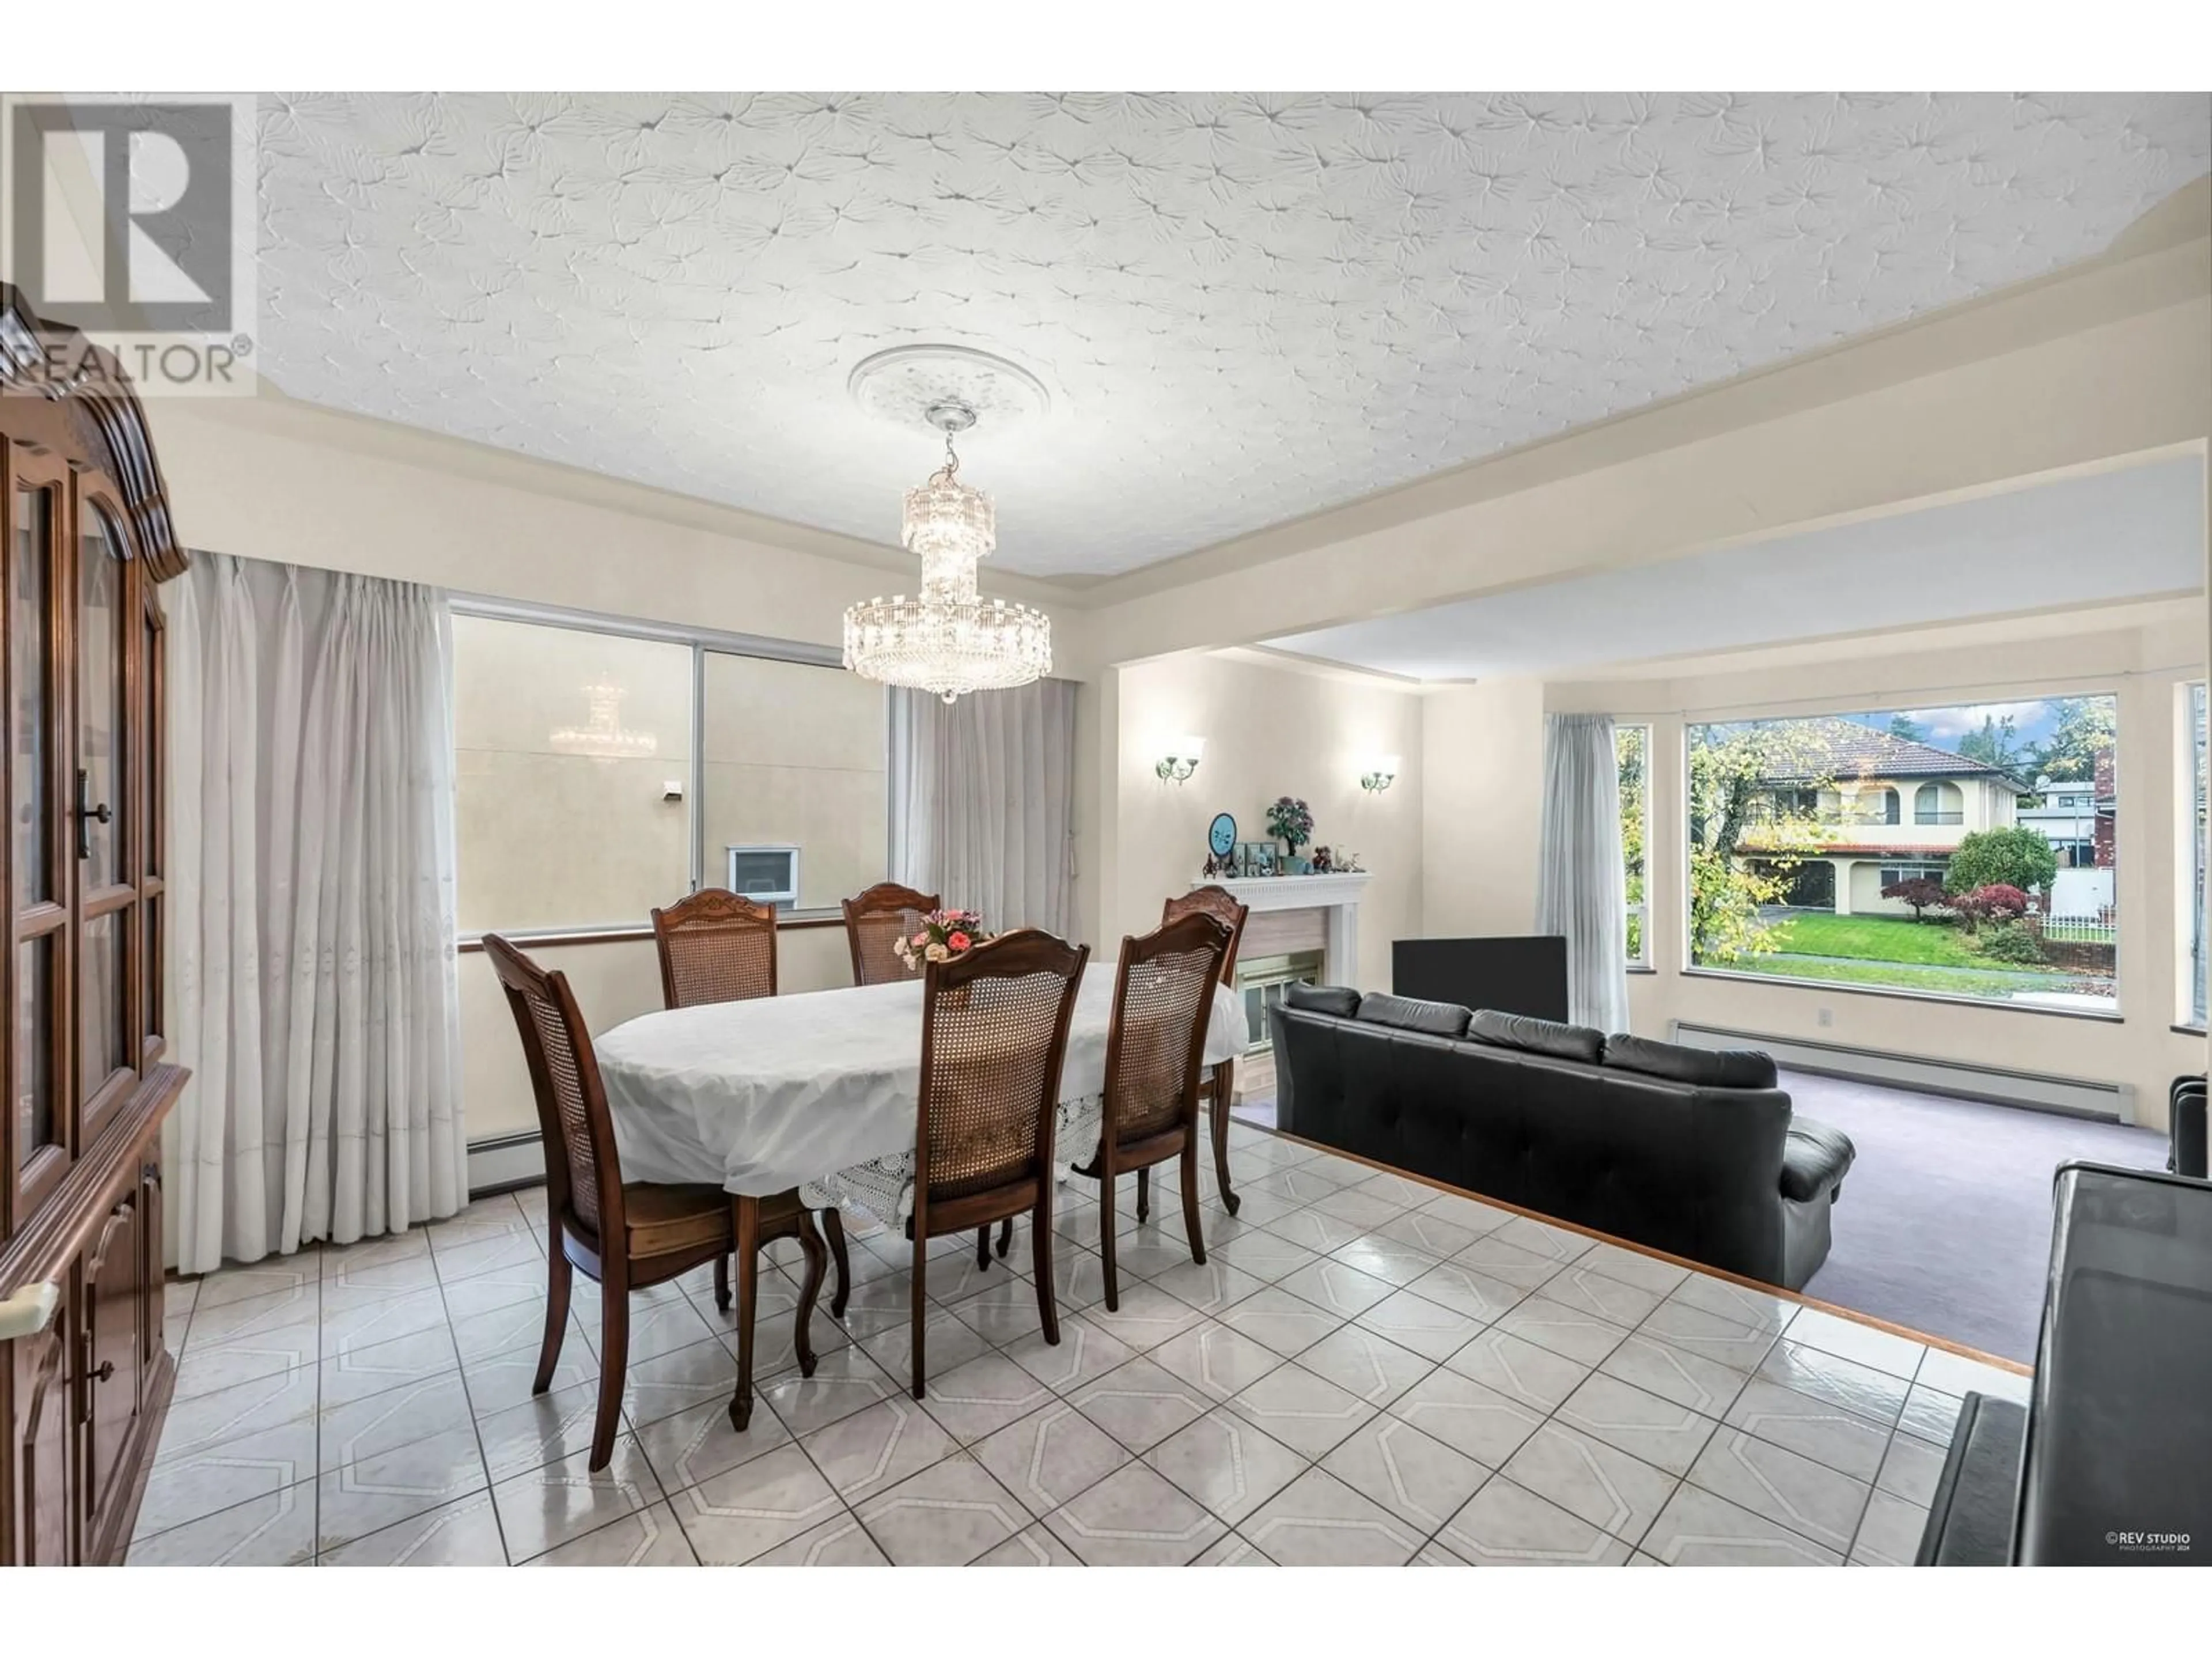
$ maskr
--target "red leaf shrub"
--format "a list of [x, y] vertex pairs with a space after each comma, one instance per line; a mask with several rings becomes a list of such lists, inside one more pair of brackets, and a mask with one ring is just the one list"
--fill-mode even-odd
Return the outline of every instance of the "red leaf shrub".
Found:
[[1954, 897], [1949, 902], [1969, 933], [1984, 922], [2001, 922], [2016, 921], [2024, 916], [2029, 908], [2029, 898], [2020, 888], [2002, 884], [1989, 884]]

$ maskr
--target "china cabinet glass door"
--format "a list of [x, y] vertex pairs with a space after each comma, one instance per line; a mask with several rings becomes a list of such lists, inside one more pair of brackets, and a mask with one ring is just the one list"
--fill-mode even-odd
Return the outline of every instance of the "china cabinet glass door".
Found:
[[20, 1214], [59, 1181], [69, 1160], [68, 1056], [70, 872], [58, 826], [60, 775], [70, 753], [59, 648], [61, 608], [70, 599], [64, 583], [70, 480], [66, 469], [51, 458], [11, 445], [6, 456], [4, 501], [5, 699], [11, 731], [10, 820], [6, 846], [13, 951], [3, 973], [12, 1020], [9, 1156], [5, 1159]]
[[81, 494], [76, 553], [76, 746], [70, 805], [79, 915], [77, 937], [78, 1085], [82, 1144], [90, 1140], [107, 1112], [127, 1095], [138, 1065], [130, 930], [137, 925], [135, 872], [131, 861], [129, 648], [140, 618], [132, 571], [109, 507], [88, 489]]

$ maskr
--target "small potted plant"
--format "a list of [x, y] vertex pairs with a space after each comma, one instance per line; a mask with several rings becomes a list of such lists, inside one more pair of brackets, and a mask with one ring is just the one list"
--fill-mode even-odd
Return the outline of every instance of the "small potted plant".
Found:
[[922, 915], [918, 929], [910, 935], [903, 935], [894, 944], [894, 951], [909, 971], [919, 971], [927, 963], [950, 961], [991, 939], [978, 913], [962, 909], [939, 909]]
[[1303, 799], [1285, 795], [1279, 799], [1267, 809], [1267, 822], [1270, 833], [1287, 844], [1290, 859], [1297, 859], [1300, 848], [1311, 839], [1315, 822], [1307, 803]]

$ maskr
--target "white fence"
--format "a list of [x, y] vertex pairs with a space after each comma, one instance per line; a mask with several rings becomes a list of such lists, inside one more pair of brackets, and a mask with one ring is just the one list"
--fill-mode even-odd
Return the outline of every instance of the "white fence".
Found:
[[2048, 942], [2114, 945], [2117, 942], [2117, 926], [2110, 909], [2087, 915], [2055, 914], [2035, 918], [2040, 936]]

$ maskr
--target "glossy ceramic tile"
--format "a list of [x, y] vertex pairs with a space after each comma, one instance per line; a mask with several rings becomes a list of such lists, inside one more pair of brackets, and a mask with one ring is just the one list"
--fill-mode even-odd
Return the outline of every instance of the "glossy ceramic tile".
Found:
[[975, 1267], [972, 1237], [933, 1242], [927, 1258], [927, 1398], [908, 1393], [913, 1251], [887, 1230], [853, 1225], [853, 1303], [842, 1321], [815, 1310], [816, 1375], [799, 1374], [793, 1324], [799, 1288], [783, 1264], [763, 1268], [752, 1420], [741, 1434], [728, 1421], [736, 1330], [703, 1267], [638, 1297], [612, 1463], [587, 1468], [599, 1402], [599, 1293], [580, 1278], [550, 1389], [532, 1394], [547, 1303], [542, 1195], [485, 1200], [439, 1226], [172, 1285], [164, 1299], [179, 1379], [130, 1555], [134, 1563], [368, 1565], [1498, 1565], [1887, 1564], [1911, 1559], [1963, 1390], [2017, 1396], [2021, 1379], [1911, 1340], [1237, 1125], [1232, 1131], [1244, 1212], [1200, 1206], [1208, 1261], [1198, 1265], [1173, 1194], [1141, 1227], [1127, 1191], [1115, 1210], [1121, 1305], [1105, 1309], [1095, 1198], [1055, 1216], [1060, 1342], [1043, 1340], [1024, 1226], [1007, 1258]]

